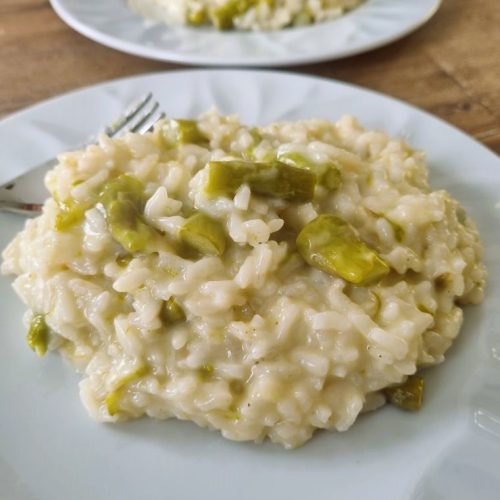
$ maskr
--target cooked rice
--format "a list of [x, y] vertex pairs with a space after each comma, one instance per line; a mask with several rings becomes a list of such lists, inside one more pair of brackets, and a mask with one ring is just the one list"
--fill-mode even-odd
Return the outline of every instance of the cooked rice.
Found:
[[[383, 388], [402, 382], [420, 367], [440, 363], [461, 328], [463, 312], [459, 304], [481, 302], [485, 275], [477, 229], [446, 191], [430, 191], [424, 154], [381, 132], [365, 130], [349, 115], [335, 123], [319, 120], [276, 123], [255, 130], [240, 124], [238, 118], [209, 111], [199, 118], [198, 127], [210, 140], [209, 146], [187, 144], [169, 149], [163, 145], [161, 124], [147, 135], [130, 134], [116, 141], [101, 135], [98, 145], [61, 155], [59, 165], [47, 175], [46, 184], [51, 193], [40, 217], [29, 221], [3, 253], [2, 273], [16, 275], [13, 288], [30, 309], [25, 318], [28, 324], [34, 312], [43, 314], [51, 330], [49, 348], [58, 350], [81, 371], [80, 396], [91, 417], [102, 422], [114, 422], [147, 415], [159, 419], [174, 417], [219, 430], [227, 438], [237, 440], [271, 440], [287, 447], [302, 445], [319, 428], [346, 431], [362, 412], [384, 404]], [[180, 257], [167, 246], [150, 253], [136, 253], [124, 259], [124, 249], [112, 238], [99, 203], [86, 211], [84, 221], [63, 232], [53, 228], [60, 209], [57, 200], [89, 201], [106, 181], [125, 171], [143, 181], [148, 198], [143, 215], [145, 222], [173, 239], [193, 208], [201, 210], [222, 222], [229, 236], [224, 256]], [[342, 185], [332, 193], [317, 185], [313, 202], [300, 204], [254, 195], [246, 184], [231, 198], [207, 199], [204, 189], [207, 161], [241, 157], [250, 147], [256, 160], [266, 159], [275, 150], [299, 152], [313, 161], [335, 161], [341, 168]], [[392, 271], [379, 283], [361, 288], [307, 265], [292, 249], [296, 232], [320, 213], [335, 213], [356, 228], [360, 238], [377, 251]], [[184, 308], [187, 320], [168, 327], [161, 319], [162, 304], [172, 297]], [[119, 389], [119, 411], [111, 416], [105, 398]]]

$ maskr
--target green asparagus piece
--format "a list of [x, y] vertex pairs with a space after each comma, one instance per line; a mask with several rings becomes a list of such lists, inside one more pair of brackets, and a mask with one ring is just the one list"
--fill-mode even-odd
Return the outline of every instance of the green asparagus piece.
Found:
[[201, 379], [205, 381], [206, 381], [210, 380], [213, 375], [214, 371], [214, 368], [212, 364], [205, 364], [205, 365], [198, 369], [198, 373]]
[[207, 138], [199, 129], [196, 120], [178, 119], [171, 119], [166, 121], [162, 128], [163, 137], [168, 146], [175, 146], [179, 144], [203, 144], [208, 142]]
[[457, 219], [460, 224], [464, 225], [467, 219], [467, 214], [464, 208], [460, 206], [458, 208], [457, 206], [456, 213]]
[[408, 377], [406, 382], [398, 386], [385, 388], [384, 392], [389, 402], [394, 405], [402, 409], [412, 411], [416, 411], [420, 409], [422, 405], [424, 386], [424, 381], [422, 377], [415, 375]]
[[252, 192], [262, 195], [276, 197], [291, 201], [304, 202], [313, 200], [316, 176], [308, 170], [289, 165], [279, 161], [261, 162], [255, 162], [243, 160], [230, 160], [228, 161], [210, 161], [208, 167], [208, 178], [205, 190], [207, 195], [211, 197], [224, 196], [234, 196], [238, 188], [244, 183], [248, 184]]
[[187, 219], [179, 231], [179, 237], [183, 242], [192, 248], [205, 255], [214, 255], [219, 256], [224, 253], [226, 245], [226, 235], [222, 224], [217, 220], [210, 217], [202, 212], [198, 212]]
[[146, 249], [146, 248], [156, 234], [156, 231], [145, 223], [142, 218], [142, 213], [144, 206], [144, 185], [137, 179], [127, 174], [125, 174], [107, 183], [100, 195], [100, 201], [105, 211], [109, 231], [113, 237], [123, 248], [132, 253]]
[[206, 9], [202, 5], [197, 7], [191, 7], [188, 9], [187, 16], [186, 20], [188, 25], [195, 26], [200, 26], [204, 24], [208, 21]]
[[235, 18], [244, 14], [251, 8], [256, 6], [259, 4], [267, 4], [270, 8], [274, 8], [275, 0], [229, 0], [222, 5], [216, 7], [211, 10], [211, 19], [216, 28], [222, 30], [229, 30], [234, 28], [234, 20]]
[[114, 416], [119, 413], [120, 409], [120, 402], [122, 394], [121, 393], [121, 389], [117, 389], [106, 396], [105, 401], [106, 407], [109, 415]]
[[123, 395], [123, 391], [127, 385], [138, 380], [147, 374], [149, 370], [147, 366], [145, 365], [130, 373], [121, 379], [116, 386], [116, 388], [106, 396], [105, 401], [106, 407], [109, 415], [114, 416], [119, 413], [120, 409], [120, 401]]
[[118, 177], [107, 182], [103, 188], [99, 195], [99, 201], [101, 202], [105, 209], [113, 202], [117, 200], [122, 201], [128, 201], [137, 207], [141, 212], [145, 204], [144, 187], [142, 182], [130, 174], [123, 174]]
[[184, 311], [177, 301], [172, 297], [164, 303], [161, 312], [161, 318], [165, 324], [170, 324], [175, 323], [180, 321], [184, 321], [186, 318]]
[[319, 184], [331, 190], [337, 189], [341, 183], [341, 174], [339, 169], [334, 162], [326, 162], [318, 163], [310, 161], [301, 154], [296, 152], [286, 152], [278, 154], [278, 160], [289, 165], [299, 168], [304, 168], [316, 174]]
[[145, 250], [152, 239], [155, 233], [153, 229], [142, 221], [136, 206], [129, 201], [117, 201], [111, 202], [106, 212], [109, 231], [115, 240], [127, 251], [133, 253], [140, 251]]
[[44, 315], [40, 314], [36, 314], [32, 318], [27, 336], [27, 342], [31, 349], [36, 352], [39, 356], [43, 356], [47, 351], [49, 339], [49, 329], [45, 321]]
[[258, 3], [258, 0], [229, 0], [224, 4], [216, 7], [212, 9], [211, 14], [212, 21], [216, 28], [220, 30], [228, 30], [234, 28], [234, 18], [243, 14]]
[[56, 215], [55, 220], [55, 230], [61, 232], [67, 230], [83, 221], [86, 208], [81, 204], [69, 198], [68, 200], [58, 203], [59, 211]]
[[129, 254], [125, 255], [121, 255], [116, 258], [115, 261], [118, 265], [119, 266], [123, 268], [128, 266], [133, 257]]
[[389, 272], [389, 267], [379, 256], [376, 252], [367, 246], [355, 233], [351, 226], [337, 216], [329, 214], [322, 214], [306, 225], [299, 234], [296, 241], [298, 251], [308, 264], [318, 268], [330, 274], [339, 276], [349, 282], [357, 285], [366, 286], [380, 279]]

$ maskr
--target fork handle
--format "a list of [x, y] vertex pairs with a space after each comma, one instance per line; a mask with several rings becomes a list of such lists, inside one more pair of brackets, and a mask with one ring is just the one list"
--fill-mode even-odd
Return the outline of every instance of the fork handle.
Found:
[[25, 215], [38, 215], [41, 211], [42, 202], [49, 196], [49, 192], [41, 193], [40, 187], [43, 186], [43, 180], [47, 171], [54, 167], [57, 163], [57, 158], [52, 158], [45, 161], [23, 174], [0, 186], [0, 211], [20, 214]]
[[0, 212], [5, 212], [17, 214], [27, 216], [36, 216], [40, 214], [42, 210], [42, 204], [27, 203], [11, 201], [0, 201]]

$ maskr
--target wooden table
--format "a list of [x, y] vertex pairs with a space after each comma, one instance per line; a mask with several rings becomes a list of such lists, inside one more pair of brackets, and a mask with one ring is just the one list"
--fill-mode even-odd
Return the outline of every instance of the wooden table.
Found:
[[[402, 99], [425, 109], [462, 129], [500, 154], [500, 9], [497, 0], [444, 0], [441, 9], [429, 23], [415, 33], [389, 46], [358, 56], [338, 61], [291, 68], [295, 71], [330, 77], [358, 84]], [[44, 99], [72, 89], [114, 78], [141, 73], [182, 67], [178, 65], [146, 60], [118, 52], [99, 45], [74, 32], [57, 17], [46, 0], [0, 0], [0, 117]]]

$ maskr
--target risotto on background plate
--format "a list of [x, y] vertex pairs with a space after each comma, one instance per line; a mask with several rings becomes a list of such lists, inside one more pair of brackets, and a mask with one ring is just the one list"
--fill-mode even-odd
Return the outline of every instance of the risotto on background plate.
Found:
[[462, 327], [462, 304], [481, 302], [486, 276], [477, 229], [458, 202], [445, 191], [430, 190], [424, 154], [382, 132], [365, 129], [349, 115], [334, 123], [323, 120], [280, 122], [261, 127], [247, 127], [235, 116], [225, 116], [212, 109], [195, 120], [169, 120], [159, 123], [152, 133], [113, 140], [101, 135], [98, 145], [61, 155], [59, 165], [45, 178], [50, 194], [41, 216], [28, 222], [3, 253], [2, 273], [15, 275], [14, 289], [27, 305], [28, 344], [40, 355], [53, 348], [69, 358], [81, 373], [80, 398], [94, 420], [110, 422], [145, 416], [161, 419], [174, 417], [219, 430], [229, 439], [262, 441], [266, 437], [291, 449], [308, 441], [316, 429], [347, 430], [361, 413], [382, 406], [387, 399], [405, 409], [419, 409], [423, 387], [417, 369], [439, 363]]
[[194, 0], [128, 0], [129, 6], [136, 12], [148, 18], [161, 21], [169, 25], [182, 24], [193, 26], [212, 24], [218, 29], [223, 30], [231, 29], [252, 30], [274, 30], [292, 26], [302, 26], [338, 17], [361, 4], [365, 0]]

